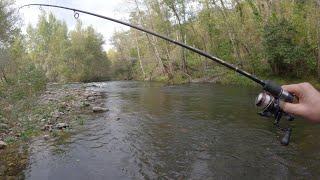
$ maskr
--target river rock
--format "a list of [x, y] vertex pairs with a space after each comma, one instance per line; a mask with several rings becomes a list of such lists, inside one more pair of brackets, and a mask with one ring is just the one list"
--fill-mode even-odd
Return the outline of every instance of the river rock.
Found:
[[41, 129], [44, 131], [50, 131], [51, 133], [52, 129], [52, 125], [46, 125]]
[[109, 111], [109, 109], [101, 107], [94, 107], [92, 108], [93, 112], [104, 112]]
[[56, 126], [57, 129], [64, 129], [69, 127], [69, 125], [65, 123], [58, 123]]
[[61, 108], [65, 109], [70, 106], [69, 105], [67, 102], [62, 102], [60, 106]]
[[49, 135], [45, 135], [43, 136], [44, 140], [49, 140], [50, 136]]
[[61, 115], [59, 111], [55, 111], [52, 113], [52, 117], [58, 119]]
[[5, 142], [1, 141], [0, 142], [0, 149], [2, 149], [6, 148], [7, 144]]
[[90, 103], [89, 103], [85, 101], [83, 102], [82, 103], [82, 107], [86, 107], [90, 106]]
[[89, 101], [94, 101], [95, 99], [95, 97], [91, 96], [90, 96], [86, 99]]
[[6, 168], [6, 166], [4, 165], [0, 165], [0, 176], [4, 175]]
[[1, 123], [0, 124], [0, 129], [5, 130], [9, 128], [7, 124]]
[[53, 102], [53, 101], [57, 101], [57, 99], [53, 98], [48, 98], [48, 101]]
[[100, 92], [94, 92], [93, 95], [96, 96], [102, 96], [102, 93]]

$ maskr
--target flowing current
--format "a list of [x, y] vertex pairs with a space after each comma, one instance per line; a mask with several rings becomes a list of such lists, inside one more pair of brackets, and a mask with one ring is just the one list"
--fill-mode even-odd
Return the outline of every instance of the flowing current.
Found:
[[84, 125], [75, 128], [72, 133], [60, 141], [46, 141], [39, 138], [31, 146], [30, 164], [25, 171], [25, 178], [32, 180], [59, 179], [77, 180], [92, 179], [293, 179], [318, 179], [320, 175], [320, 143], [318, 139], [320, 132], [320, 127], [305, 122], [299, 119], [292, 123], [294, 129], [291, 144], [286, 147], [280, 145], [278, 136], [281, 136], [274, 128], [272, 119], [265, 119], [258, 116], [254, 104], [255, 97], [259, 93], [259, 89], [211, 84], [197, 84], [173, 86], [167, 86], [157, 83], [129, 82], [106, 82], [97, 84], [89, 89], [106, 93], [105, 105], [110, 111], [97, 115], [85, 121]]

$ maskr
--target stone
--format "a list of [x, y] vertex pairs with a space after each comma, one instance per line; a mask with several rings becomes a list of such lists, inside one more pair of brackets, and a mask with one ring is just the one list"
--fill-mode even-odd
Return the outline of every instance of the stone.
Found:
[[69, 127], [69, 125], [65, 123], [58, 123], [56, 126], [57, 129], [64, 129]]
[[0, 123], [0, 129], [5, 130], [9, 128], [7, 124], [4, 123]]
[[43, 136], [44, 140], [49, 140], [50, 136], [49, 135], [45, 135]]
[[109, 109], [101, 107], [94, 107], [92, 108], [93, 112], [104, 112], [109, 111]]
[[60, 112], [56, 111], [55, 110], [52, 114], [52, 117], [57, 119], [61, 116]]
[[0, 165], [0, 176], [1, 176], [5, 174], [6, 166], [4, 165]]
[[91, 96], [90, 95], [87, 99], [87, 100], [92, 101], [96, 100], [95, 99], [95, 97]]
[[0, 142], [0, 149], [3, 149], [7, 147], [7, 144], [5, 142], [1, 141]]
[[87, 102], [82, 102], [82, 107], [87, 107], [91, 105]]
[[47, 100], [52, 102], [53, 101], [58, 101], [56, 99], [52, 98], [47, 98], [49, 99]]
[[96, 96], [102, 96], [102, 93], [100, 92], [94, 92], [93, 95]]
[[52, 129], [52, 125], [46, 125], [40, 130], [46, 131], [50, 131], [51, 133]]

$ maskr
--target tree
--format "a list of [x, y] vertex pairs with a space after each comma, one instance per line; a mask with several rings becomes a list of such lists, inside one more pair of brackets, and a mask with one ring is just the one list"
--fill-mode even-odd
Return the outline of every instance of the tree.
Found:
[[70, 70], [72, 78], [71, 79], [78, 81], [92, 81], [107, 80], [109, 77], [109, 70], [110, 63], [105, 52], [103, 50], [102, 46], [104, 42], [102, 35], [96, 32], [92, 27], [82, 28], [82, 24], [79, 20], [75, 30], [70, 32], [70, 38], [71, 42], [69, 59]]
[[0, 3], [0, 25], [1, 23], [0, 30], [0, 48], [4, 48], [4, 47], [8, 46], [13, 39], [16, 33], [17, 34], [19, 31], [19, 30], [16, 25], [16, 23], [18, 20], [18, 18], [16, 14], [15, 13], [15, 9], [11, 8], [12, 2], [13, 1], [5, 0], [1, 0]]
[[297, 38], [298, 33], [292, 24], [287, 20], [283, 18], [279, 19], [275, 18], [265, 27], [264, 42], [269, 63], [272, 69], [273, 73], [278, 75], [282, 74], [286, 74], [297, 77], [301, 77], [302, 73], [306, 72], [305, 68], [307, 64], [309, 59], [308, 60], [309, 54], [308, 45], [298, 43], [294, 40]]
[[47, 15], [44, 11], [40, 16], [39, 21], [36, 27], [28, 27], [27, 49], [30, 57], [35, 64], [40, 67], [46, 73], [46, 77], [51, 81], [56, 82], [63, 81], [61, 82], [76, 81], [92, 81], [105, 80], [109, 78], [109, 66], [110, 64], [102, 47], [104, 43], [102, 35], [98, 33], [91, 27], [82, 28], [82, 23], [78, 20], [75, 30], [69, 32], [66, 23], [57, 19], [51, 12]]

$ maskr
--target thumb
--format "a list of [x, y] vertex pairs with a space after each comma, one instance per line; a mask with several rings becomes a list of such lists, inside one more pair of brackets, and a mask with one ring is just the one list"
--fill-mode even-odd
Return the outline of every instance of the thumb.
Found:
[[283, 110], [284, 111], [288, 113], [301, 116], [302, 115], [303, 115], [304, 110], [303, 112], [304, 107], [300, 104], [296, 104], [284, 102], [285, 103], [282, 103], [281, 107]]

